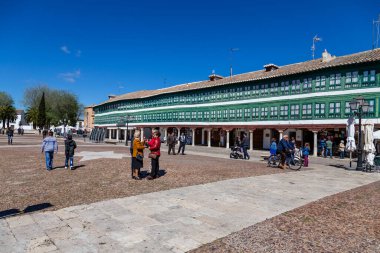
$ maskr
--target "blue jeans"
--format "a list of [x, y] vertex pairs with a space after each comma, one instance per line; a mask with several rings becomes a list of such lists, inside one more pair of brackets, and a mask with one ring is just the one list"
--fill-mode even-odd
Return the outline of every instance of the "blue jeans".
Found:
[[329, 155], [331, 159], [332, 157], [332, 149], [326, 148], [326, 153], [325, 157], [327, 157]]
[[345, 153], [344, 151], [340, 151], [340, 159], [344, 159]]
[[68, 163], [70, 160], [70, 167], [73, 167], [73, 156], [70, 157], [66, 156], [65, 161], [65, 167], [68, 167]]
[[54, 151], [45, 151], [46, 166], [47, 170], [51, 170], [53, 167], [53, 161], [54, 155]]
[[12, 144], [13, 142], [13, 136], [8, 136], [8, 144]]
[[246, 158], [250, 159], [250, 157], [247, 151], [248, 147], [244, 146], [243, 145], [242, 149], [243, 147], [244, 159], [248, 159]]

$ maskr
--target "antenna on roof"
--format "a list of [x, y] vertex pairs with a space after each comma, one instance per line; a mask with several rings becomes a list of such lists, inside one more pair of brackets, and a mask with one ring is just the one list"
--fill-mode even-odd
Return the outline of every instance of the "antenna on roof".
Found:
[[316, 35], [313, 37], [313, 41], [311, 49], [312, 51], [312, 57], [314, 61], [315, 55], [315, 51], [316, 47], [315, 46], [316, 42], [321, 41], [322, 41], [322, 38], [320, 38]]
[[233, 53], [240, 50], [238, 49], [240, 48], [230, 48], [229, 52], [230, 50], [230, 78], [232, 77], [233, 73], [232, 62], [233, 64]]
[[380, 38], [380, 13], [378, 19], [379, 20], [373, 20], [372, 29], [372, 40], [373, 44], [372, 45], [372, 49], [378, 48], [378, 46]]

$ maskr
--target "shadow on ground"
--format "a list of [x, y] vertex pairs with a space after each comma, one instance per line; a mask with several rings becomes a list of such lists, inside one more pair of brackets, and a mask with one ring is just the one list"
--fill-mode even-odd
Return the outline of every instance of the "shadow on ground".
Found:
[[0, 211], [0, 219], [6, 218], [12, 216], [28, 213], [34, 212], [49, 208], [54, 206], [50, 203], [42, 203], [40, 204], [32, 205], [27, 207], [21, 211], [20, 209], [15, 209], [15, 208], [2, 211]]

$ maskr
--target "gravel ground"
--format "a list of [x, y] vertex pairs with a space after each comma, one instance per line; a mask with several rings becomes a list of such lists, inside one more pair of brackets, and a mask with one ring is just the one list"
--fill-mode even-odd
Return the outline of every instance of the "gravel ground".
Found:
[[[284, 172], [278, 169], [268, 168], [264, 164], [243, 161], [213, 158], [192, 155], [168, 156], [165, 151], [160, 159], [161, 177], [152, 181], [145, 180], [135, 181], [130, 178], [130, 157], [119, 159], [101, 159], [78, 162], [80, 157], [75, 157], [74, 162], [78, 167], [72, 171], [63, 169], [64, 159], [61, 145], [60, 152], [54, 157], [54, 166], [59, 166], [51, 172], [45, 170], [44, 157], [39, 147], [14, 147], [2, 146], [0, 150], [0, 206], [0, 212], [14, 208], [22, 210], [28, 206], [44, 203], [51, 203], [50, 210], [81, 204], [94, 202], [113, 198], [124, 197], [174, 188], [211, 182], [233, 178], [245, 177]], [[121, 146], [85, 146], [81, 147], [82, 143], [78, 143], [77, 153], [81, 151], [112, 151], [125, 154], [129, 152], [129, 148]], [[144, 159], [144, 172], [150, 171], [150, 160]], [[33, 144], [29, 137], [25, 140], [19, 141]], [[4, 143], [4, 139], [0, 138], [0, 143]], [[39, 137], [35, 144], [41, 141]]]
[[348, 191], [325, 198], [285, 213], [237, 232], [191, 251], [191, 253], [212, 252], [224, 253], [231, 252], [380, 252], [380, 181]]

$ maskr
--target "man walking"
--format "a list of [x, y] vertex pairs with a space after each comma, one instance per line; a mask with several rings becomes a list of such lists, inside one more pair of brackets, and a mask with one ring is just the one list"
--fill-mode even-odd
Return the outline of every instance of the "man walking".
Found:
[[53, 132], [51, 131], [49, 131], [48, 136], [45, 138], [44, 139], [42, 143], [42, 153], [46, 152], [45, 153], [46, 164], [46, 168], [48, 171], [52, 170], [53, 166], [54, 151], [58, 152], [58, 145], [57, 141], [55, 137], [53, 137]]
[[169, 156], [172, 150], [172, 154], [175, 155], [175, 147], [176, 139], [174, 135], [174, 133], [170, 133], [168, 136], [167, 140], [168, 148], [168, 154]]
[[329, 155], [332, 160], [332, 146], [333, 144], [330, 137], [326, 142], [326, 153], [325, 157], [327, 157]]
[[8, 139], [8, 145], [12, 145], [13, 143], [14, 130], [10, 127], [10, 129], [9, 127], [7, 133]]
[[288, 135], [284, 135], [282, 139], [280, 141], [277, 147], [278, 154], [279, 152], [281, 156], [281, 161], [279, 165], [279, 168], [284, 169], [286, 169], [285, 164], [287, 155], [290, 154], [290, 150], [289, 139]]
[[243, 150], [244, 155], [244, 159], [248, 159], [249, 161], [250, 157], [247, 151], [249, 146], [249, 140], [246, 133], [245, 134], [244, 132], [242, 141], [241, 146]]
[[180, 154], [184, 155], [185, 148], [186, 142], [186, 138], [185, 133], [182, 133], [180, 137], [179, 138], [180, 145], [177, 153], [179, 154], [181, 151], [182, 149], [182, 153]]

